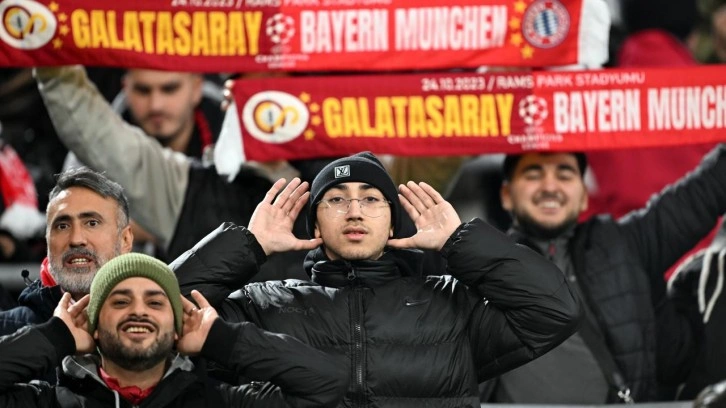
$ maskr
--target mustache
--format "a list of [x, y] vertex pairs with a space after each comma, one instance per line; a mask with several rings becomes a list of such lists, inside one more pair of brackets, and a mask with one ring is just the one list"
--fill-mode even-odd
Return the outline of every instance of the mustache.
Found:
[[62, 259], [64, 263], [71, 259], [72, 257], [81, 256], [91, 259], [94, 263], [98, 263], [98, 261], [96, 253], [85, 248], [71, 248], [64, 254]]
[[564, 198], [560, 193], [556, 192], [546, 191], [542, 191], [536, 196], [535, 201], [537, 203], [544, 200], [557, 200], [561, 202], [564, 201]]

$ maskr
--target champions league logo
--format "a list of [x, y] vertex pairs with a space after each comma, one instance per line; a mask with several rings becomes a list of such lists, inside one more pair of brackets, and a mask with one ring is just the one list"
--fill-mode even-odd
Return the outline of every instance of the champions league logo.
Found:
[[570, 25], [570, 17], [566, 7], [556, 0], [537, 0], [529, 6], [523, 17], [522, 29], [525, 39], [532, 45], [539, 48], [551, 48], [560, 44], [567, 36]]
[[56, 32], [57, 22], [55, 17], [51, 11], [43, 5], [34, 1], [15, 0], [0, 1], [0, 39], [12, 47], [23, 50], [30, 50], [37, 49], [47, 44], [52, 39]]
[[538, 126], [548, 117], [548, 112], [547, 101], [540, 97], [533, 95], [528, 95], [519, 102], [518, 113], [526, 125], [531, 126]]

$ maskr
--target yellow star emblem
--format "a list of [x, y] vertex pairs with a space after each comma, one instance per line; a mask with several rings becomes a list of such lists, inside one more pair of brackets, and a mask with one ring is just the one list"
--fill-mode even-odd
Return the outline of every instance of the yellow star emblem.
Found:
[[59, 10], [59, 4], [54, 1], [52, 1], [48, 6], [51, 11], [55, 13], [56, 12]]
[[304, 136], [306, 140], [311, 140], [314, 138], [315, 134], [316, 133], [312, 130], [308, 129], [304, 132]]
[[509, 22], [509, 27], [513, 30], [518, 30], [521, 26], [521, 21], [519, 18], [513, 17]]
[[66, 13], [60, 13], [58, 16], [58, 20], [61, 22], [65, 22], [67, 20], [67, 16]]
[[512, 34], [510, 41], [512, 45], [519, 47], [522, 44], [523, 40], [521, 33], [516, 33]]
[[59, 38], [55, 38], [52, 42], [55, 49], [59, 49], [62, 47], [63, 41]]
[[321, 117], [316, 115], [311, 118], [311, 124], [315, 126], [319, 126], [322, 122]]
[[534, 53], [534, 49], [530, 46], [529, 45], [525, 45], [521, 50], [521, 54], [524, 59], [528, 59], [532, 58]]
[[315, 103], [311, 103], [309, 107], [310, 112], [315, 113], [317, 113], [320, 109], [320, 108], [319, 104]]
[[64, 35], [63, 36], [67, 35], [70, 31], [70, 30], [67, 25], [61, 25], [60, 29], [59, 30], [60, 34]]
[[516, 12], [521, 14], [522, 13], [524, 12], [527, 6], [527, 5], [524, 1], [520, 0], [514, 3], [514, 8]]
[[302, 92], [299, 97], [302, 102], [306, 103], [310, 102], [311, 98], [310, 94], [306, 93], [308, 92]]

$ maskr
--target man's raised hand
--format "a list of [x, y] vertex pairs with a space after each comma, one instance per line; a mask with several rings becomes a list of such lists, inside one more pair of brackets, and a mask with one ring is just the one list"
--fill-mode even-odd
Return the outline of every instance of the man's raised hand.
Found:
[[208, 302], [198, 290], [192, 290], [191, 295], [194, 300], [199, 306], [198, 309], [196, 305], [182, 296], [183, 316], [183, 325], [182, 336], [178, 339], [177, 346], [177, 350], [186, 355], [195, 355], [200, 352], [206, 340], [212, 325], [218, 316], [217, 312]]
[[274, 253], [315, 248], [321, 244], [322, 240], [318, 238], [307, 240], [298, 239], [292, 232], [293, 225], [300, 212], [309, 198], [308, 184], [296, 177], [285, 187], [286, 179], [279, 179], [266, 194], [263, 200], [256, 208], [251, 218], [248, 229], [252, 232], [267, 255]]
[[461, 221], [453, 206], [448, 202], [432, 187], [424, 182], [416, 183], [410, 181], [405, 185], [399, 185], [399, 198], [403, 207], [412, 219], [418, 231], [412, 237], [399, 239], [389, 239], [388, 245], [395, 248], [411, 248], [440, 250], [448, 239], [459, 226]]
[[71, 293], [65, 292], [55, 309], [53, 315], [60, 318], [66, 324], [74, 338], [76, 347], [76, 354], [91, 353], [95, 347], [95, 342], [93, 338], [87, 331], [88, 323], [88, 318], [86, 310], [91, 296], [86, 295], [78, 301], [71, 305]]

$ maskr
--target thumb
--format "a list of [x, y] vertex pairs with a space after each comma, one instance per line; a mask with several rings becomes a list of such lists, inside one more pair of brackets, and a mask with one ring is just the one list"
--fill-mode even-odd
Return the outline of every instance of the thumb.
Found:
[[322, 238], [312, 238], [314, 239], [304, 240], [300, 240], [298, 241], [300, 249], [304, 249], [309, 250], [314, 249], [321, 245], [323, 242]]
[[394, 239], [389, 239], [387, 242], [387, 246], [400, 249], [415, 248], [415, 244], [413, 238], [409, 237], [408, 238]]

